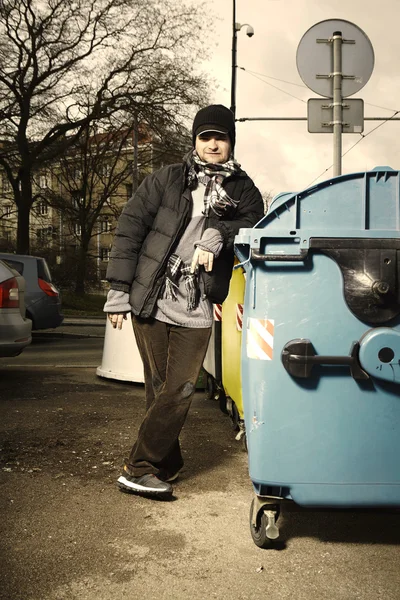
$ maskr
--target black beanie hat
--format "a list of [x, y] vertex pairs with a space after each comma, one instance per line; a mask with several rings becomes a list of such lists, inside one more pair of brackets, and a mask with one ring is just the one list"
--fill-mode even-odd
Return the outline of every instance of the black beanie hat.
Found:
[[197, 113], [194, 119], [192, 131], [193, 147], [195, 145], [196, 136], [208, 131], [228, 134], [231, 142], [232, 152], [235, 145], [235, 120], [232, 111], [222, 105], [218, 104], [219, 105], [211, 105], [201, 109]]

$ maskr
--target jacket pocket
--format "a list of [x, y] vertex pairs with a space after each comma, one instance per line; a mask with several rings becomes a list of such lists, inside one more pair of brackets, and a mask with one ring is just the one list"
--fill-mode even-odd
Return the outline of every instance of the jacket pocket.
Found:
[[232, 274], [234, 260], [234, 256], [233, 252], [223, 250], [217, 259], [214, 261], [213, 270], [210, 272], [203, 271], [202, 275], [204, 286], [204, 291], [208, 299], [215, 304], [221, 304], [226, 298], [228, 294], [230, 281]]

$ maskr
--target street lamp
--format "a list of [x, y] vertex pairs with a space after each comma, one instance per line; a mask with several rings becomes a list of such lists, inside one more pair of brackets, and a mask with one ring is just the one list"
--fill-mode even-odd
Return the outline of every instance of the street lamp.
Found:
[[238, 31], [240, 31], [242, 27], [247, 26], [246, 35], [251, 38], [254, 34], [254, 30], [252, 26], [246, 23], [242, 24], [236, 22], [236, 0], [233, 0], [233, 26], [232, 49], [232, 66], [231, 89], [231, 110], [235, 118], [236, 114], [236, 75], [237, 63], [236, 65], [237, 57], [237, 35]]

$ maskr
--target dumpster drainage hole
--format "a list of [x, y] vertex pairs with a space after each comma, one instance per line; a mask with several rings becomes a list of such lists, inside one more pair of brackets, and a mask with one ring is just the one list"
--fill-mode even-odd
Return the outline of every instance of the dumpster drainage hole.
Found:
[[290, 235], [296, 235], [296, 231], [290, 231]]
[[384, 347], [386, 348], [383, 348], [379, 351], [378, 356], [379, 360], [384, 363], [388, 363], [392, 361], [395, 355], [393, 350], [388, 347]]
[[391, 259], [389, 258], [385, 258], [384, 261], [385, 264], [389, 264], [391, 263]]

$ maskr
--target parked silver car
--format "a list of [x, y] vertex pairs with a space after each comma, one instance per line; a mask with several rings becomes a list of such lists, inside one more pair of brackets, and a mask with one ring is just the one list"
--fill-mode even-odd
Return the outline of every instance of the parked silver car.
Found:
[[25, 293], [26, 316], [32, 320], [32, 329], [35, 330], [54, 328], [58, 327], [63, 322], [64, 316], [61, 310], [61, 300], [59, 290], [54, 286], [49, 268], [44, 258], [35, 256], [0, 253], [0, 260], [5, 262], [23, 276], [26, 282]]
[[9, 357], [16, 356], [21, 353], [24, 348], [31, 343], [32, 339], [31, 335], [32, 323], [25, 315], [25, 305], [24, 301], [25, 283], [24, 278], [0, 259], [0, 357]]

